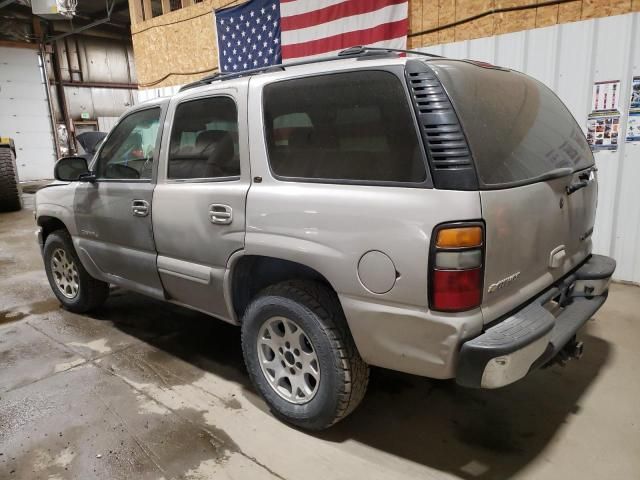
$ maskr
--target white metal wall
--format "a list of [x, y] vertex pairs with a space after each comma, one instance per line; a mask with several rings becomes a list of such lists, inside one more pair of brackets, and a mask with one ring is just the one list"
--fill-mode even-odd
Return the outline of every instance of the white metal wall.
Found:
[[0, 47], [0, 135], [15, 139], [18, 173], [20, 181], [50, 178], [56, 158], [47, 94], [39, 61], [39, 56], [37, 50]]
[[640, 12], [559, 25], [502, 35], [423, 48], [427, 52], [454, 58], [466, 58], [483, 61], [521, 71], [539, 79], [555, 91], [568, 107], [586, 133], [586, 119], [590, 111], [593, 81], [621, 80], [621, 96], [620, 101], [621, 123], [619, 146], [617, 152], [603, 151], [595, 153], [599, 179], [598, 209], [593, 239], [595, 252], [613, 256], [617, 261], [616, 279], [640, 283], [640, 143], [624, 143], [632, 77], [640, 75]]
[[98, 130], [104, 132], [109, 132], [117, 122], [119, 118], [119, 117], [115, 116], [113, 117], [99, 117], [97, 118], [98, 124]]

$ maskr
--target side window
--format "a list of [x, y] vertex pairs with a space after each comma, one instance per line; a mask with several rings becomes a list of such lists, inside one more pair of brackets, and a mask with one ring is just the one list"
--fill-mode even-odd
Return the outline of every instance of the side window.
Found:
[[426, 171], [411, 110], [401, 82], [395, 75], [384, 71], [360, 71], [316, 76], [273, 83], [264, 88], [265, 123], [270, 165], [275, 174], [290, 178], [365, 181], [385, 181], [419, 183], [426, 179]]
[[240, 166], [238, 142], [237, 108], [232, 98], [220, 96], [187, 101], [177, 106], [174, 119], [169, 151], [168, 179], [204, 179], [240, 176]]
[[103, 147], [98, 158], [96, 175], [98, 179], [150, 179], [152, 175], [152, 168], [156, 154], [155, 150], [161, 110], [157, 107], [133, 113], [122, 120], [115, 128]]

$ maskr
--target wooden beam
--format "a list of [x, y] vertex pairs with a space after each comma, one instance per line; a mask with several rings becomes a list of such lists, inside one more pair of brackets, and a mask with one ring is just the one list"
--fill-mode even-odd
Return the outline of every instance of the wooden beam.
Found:
[[194, 4], [193, 0], [182, 0], [182, 7], [184, 8], [190, 6]]
[[134, 25], [138, 24], [144, 21], [144, 17], [142, 7], [142, 0], [129, 0], [129, 4], [131, 24]]
[[0, 40], [0, 47], [6, 47], [17, 48], [30, 49], [39, 50], [38, 44], [36, 43], [19, 42], [7, 40]]
[[151, 5], [151, 0], [143, 0], [143, 4], [144, 18], [145, 21], [149, 20], [153, 18], [152, 6]]
[[162, 10], [163, 14], [166, 14], [170, 12], [171, 11], [170, 0], [161, 0]]

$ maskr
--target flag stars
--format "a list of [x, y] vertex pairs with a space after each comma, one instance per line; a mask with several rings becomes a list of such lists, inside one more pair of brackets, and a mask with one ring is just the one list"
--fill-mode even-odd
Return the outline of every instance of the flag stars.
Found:
[[261, 14], [263, 14], [264, 15], [266, 11], [263, 7], [261, 10]]

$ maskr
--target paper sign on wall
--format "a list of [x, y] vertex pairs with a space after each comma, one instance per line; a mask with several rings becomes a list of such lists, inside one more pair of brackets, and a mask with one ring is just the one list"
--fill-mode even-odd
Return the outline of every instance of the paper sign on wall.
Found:
[[640, 141], [640, 76], [633, 77], [630, 101], [629, 106], [629, 112], [627, 124], [626, 141], [629, 142], [633, 142]]
[[590, 115], [587, 121], [587, 141], [593, 150], [616, 150], [618, 146], [618, 142], [620, 119], [620, 115], [602, 115], [596, 116]]
[[603, 81], [594, 83], [593, 87], [592, 108], [591, 107], [592, 112], [614, 110], [618, 110], [620, 93], [620, 80], [612, 80], [610, 81]]
[[617, 150], [620, 124], [619, 100], [620, 94], [620, 80], [610, 80], [606, 81], [594, 82], [593, 89], [591, 111], [587, 119], [587, 141], [593, 151], [604, 150]]

